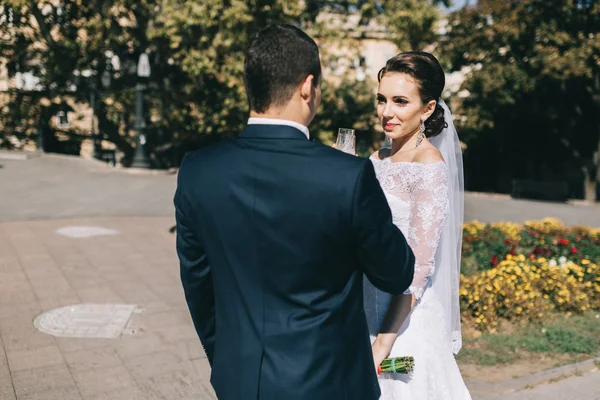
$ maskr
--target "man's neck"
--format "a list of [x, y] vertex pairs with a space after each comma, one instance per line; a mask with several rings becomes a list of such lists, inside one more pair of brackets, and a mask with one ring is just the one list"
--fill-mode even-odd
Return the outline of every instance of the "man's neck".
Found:
[[250, 111], [250, 118], [255, 118], [274, 119], [285, 120], [295, 122], [304, 126], [308, 125], [304, 119], [298, 118], [297, 113], [294, 113], [282, 111], [271, 111], [267, 110], [269, 111], [263, 113], [259, 113], [254, 111]]

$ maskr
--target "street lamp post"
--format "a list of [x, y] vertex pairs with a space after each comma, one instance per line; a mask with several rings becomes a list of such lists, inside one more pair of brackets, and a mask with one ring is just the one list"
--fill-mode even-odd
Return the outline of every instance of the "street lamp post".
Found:
[[[150, 163], [145, 149], [146, 139], [145, 130], [146, 126], [143, 111], [143, 93], [146, 87], [139, 79], [136, 88], [136, 125], [135, 125], [137, 134], [136, 145], [132, 166], [135, 168], [150, 168]], [[146, 53], [142, 53], [139, 58], [137, 69], [138, 78], [149, 78], [150, 74], [150, 66], [147, 54]]]
[[[101, 145], [102, 139], [102, 134], [99, 128], [97, 133], [95, 133], [96, 109], [96, 89], [97, 89], [95, 77], [94, 76], [91, 87], [90, 104], [92, 112], [91, 135], [93, 139], [93, 157], [97, 159], [102, 159], [102, 149]], [[101, 77], [102, 88], [106, 90], [110, 87], [111, 81], [111, 75], [109, 71], [105, 70]]]
[[92, 113], [91, 122], [91, 132], [90, 132], [93, 142], [93, 157], [99, 160], [100, 156], [100, 142], [95, 132], [96, 97], [96, 84], [95, 77], [92, 75], [91, 91], [90, 96], [90, 105]]

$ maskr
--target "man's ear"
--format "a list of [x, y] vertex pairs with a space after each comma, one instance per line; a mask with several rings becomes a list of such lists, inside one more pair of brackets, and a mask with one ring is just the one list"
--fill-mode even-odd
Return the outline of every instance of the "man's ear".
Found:
[[307, 102], [311, 100], [312, 96], [314, 96], [314, 85], [313, 87], [314, 80], [314, 76], [311, 74], [310, 76], [309, 74], [301, 84], [301, 97]]

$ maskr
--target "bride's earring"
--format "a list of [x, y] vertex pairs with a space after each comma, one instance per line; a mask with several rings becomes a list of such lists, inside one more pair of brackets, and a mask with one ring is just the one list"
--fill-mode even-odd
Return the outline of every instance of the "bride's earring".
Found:
[[421, 143], [425, 137], [425, 125], [423, 120], [421, 120], [420, 125], [420, 130], [418, 134], [415, 147], [418, 147]]

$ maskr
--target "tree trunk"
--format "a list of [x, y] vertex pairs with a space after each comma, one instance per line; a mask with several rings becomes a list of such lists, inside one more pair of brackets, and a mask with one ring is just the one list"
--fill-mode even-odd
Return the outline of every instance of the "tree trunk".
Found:
[[[591, 202], [600, 201], [600, 119], [597, 119], [597, 145], [588, 169], [584, 167], [585, 182], [584, 180], [585, 196], [585, 200]], [[594, 78], [594, 93], [592, 97], [597, 107], [600, 108], [600, 71], [596, 71]]]
[[592, 158], [588, 166], [583, 167], [584, 177], [584, 186], [585, 200], [591, 202], [600, 201], [600, 190], [596, 188], [600, 188], [600, 133], [598, 137], [597, 149], [594, 153]]
[[587, 168], [584, 168], [584, 199], [589, 202], [593, 202], [597, 200], [596, 197], [596, 180], [592, 178]]

